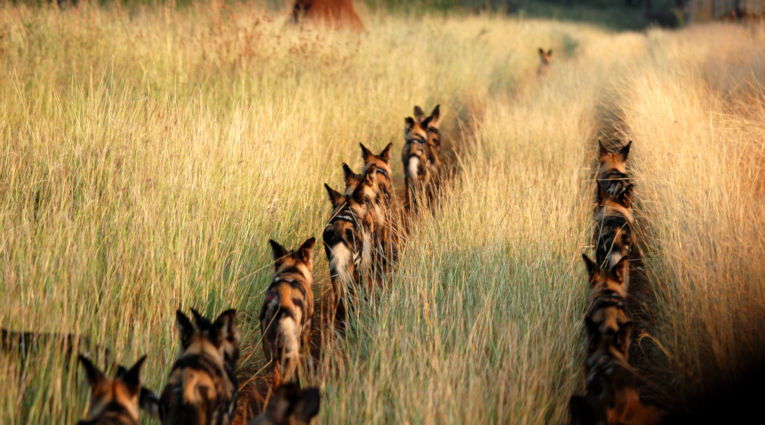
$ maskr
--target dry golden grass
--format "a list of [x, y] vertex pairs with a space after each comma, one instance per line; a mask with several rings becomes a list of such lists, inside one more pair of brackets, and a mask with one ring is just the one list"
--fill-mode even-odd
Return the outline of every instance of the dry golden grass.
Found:
[[[636, 143], [631, 163], [638, 190], [638, 210], [643, 218], [649, 275], [656, 288], [657, 327], [650, 330], [671, 356], [654, 358], [650, 375], [683, 391], [708, 367], [726, 377], [742, 373], [735, 358], [762, 347], [764, 213], [762, 204], [764, 31], [726, 26], [666, 32], [611, 34], [583, 25], [488, 16], [420, 18], [365, 13], [366, 35], [285, 26], [286, 17], [253, 5], [209, 3], [178, 9], [163, 7], [125, 10], [90, 6], [64, 11], [0, 5], [0, 182], [0, 277], [4, 283], [0, 325], [7, 328], [81, 333], [112, 349], [124, 364], [148, 352], [146, 375], [149, 386], [159, 389], [174, 356], [173, 310], [195, 306], [212, 315], [231, 305], [239, 310], [243, 337], [243, 376], [263, 368], [257, 315], [271, 274], [267, 238], [290, 246], [320, 232], [330, 210], [321, 183], [341, 185], [340, 163], [360, 166], [359, 140], [376, 150], [391, 141], [401, 149], [403, 120], [414, 105], [443, 104], [445, 133], [459, 149], [457, 177], [446, 187], [441, 208], [420, 218], [387, 288], [365, 303], [339, 354], [309, 370], [304, 382], [323, 386], [322, 423], [558, 423], [564, 421], [567, 396], [582, 387], [582, 337], [580, 329], [586, 289], [578, 255], [589, 247], [595, 138], [609, 115]], [[45, 349], [20, 373], [18, 360], [0, 356], [0, 422], [9, 423], [73, 423], [85, 410], [87, 395], [76, 368], [63, 368], [56, 350]], [[550, 75], [542, 81], [535, 78], [538, 45], [556, 51]], [[319, 246], [315, 293], [328, 289], [326, 259]], [[682, 391], [672, 391], [662, 401], [683, 400]], [[394, 156], [397, 182], [402, 169]]]

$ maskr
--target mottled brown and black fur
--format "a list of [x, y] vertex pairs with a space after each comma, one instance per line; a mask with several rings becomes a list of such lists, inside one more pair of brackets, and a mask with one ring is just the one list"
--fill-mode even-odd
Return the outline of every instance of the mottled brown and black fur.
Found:
[[263, 349], [267, 360], [273, 364], [274, 376], [274, 385], [278, 387], [282, 380], [289, 382], [297, 377], [296, 373], [301, 360], [309, 350], [311, 323], [314, 311], [314, 298], [312, 290], [313, 280], [313, 253], [315, 238], [307, 239], [297, 250], [288, 250], [273, 240], [269, 240], [272, 250], [274, 265], [274, 277], [266, 292], [261, 312], [259, 316], [263, 342]]
[[365, 164], [362, 174], [367, 174], [372, 166], [376, 167], [376, 175], [378, 192], [382, 196], [377, 198], [382, 200], [382, 207], [383, 221], [379, 223], [375, 233], [376, 244], [380, 259], [379, 263], [387, 273], [390, 269], [391, 264], [395, 262], [397, 257], [396, 244], [397, 227], [396, 212], [396, 201], [392, 183], [392, 170], [390, 164], [390, 158], [392, 143], [389, 143], [378, 155], [374, 155], [366, 146], [360, 144], [362, 151], [362, 158]]
[[613, 269], [607, 270], [603, 269], [584, 254], [582, 256], [588, 271], [589, 279], [588, 308], [585, 317], [585, 327], [587, 334], [587, 354], [589, 355], [597, 351], [614, 347], [626, 356], [630, 347], [632, 328], [632, 321], [626, 309], [626, 302], [627, 292], [623, 282], [629, 271], [629, 261], [624, 257]]
[[302, 389], [296, 384], [292, 383], [288, 383], [279, 387], [263, 413], [248, 423], [251, 425], [309, 425], [319, 412], [320, 404], [320, 394], [318, 388], [314, 387]]
[[[614, 267], [625, 258], [629, 259], [634, 249], [633, 226], [634, 220], [631, 209], [623, 206], [609, 198], [605, 198], [595, 209], [594, 219], [595, 225], [593, 240], [595, 247], [595, 254], [596, 260], [604, 269], [610, 269]], [[624, 283], [629, 284], [628, 276]]]
[[440, 105], [437, 105], [430, 116], [426, 117], [422, 110], [419, 106], [415, 106], [415, 118], [409, 117], [405, 118], [405, 125], [404, 134], [405, 144], [402, 151], [402, 161], [404, 169], [406, 188], [406, 205], [408, 209], [415, 205], [419, 197], [426, 196], [429, 200], [433, 199], [440, 178], [441, 168], [440, 152], [441, 138], [439, 130], [440, 114]]
[[596, 178], [596, 204], [600, 204], [604, 199], [609, 199], [621, 205], [626, 208], [631, 208], [632, 200], [632, 196], [634, 188], [627, 173], [626, 164], [632, 142], [629, 142], [614, 152], [609, 151], [599, 140], [599, 165]]
[[663, 412], [642, 402], [639, 395], [638, 386], [639, 382], [634, 370], [628, 363], [624, 353], [613, 347], [606, 347], [589, 355], [587, 359], [586, 396], [572, 396], [569, 402], [569, 411], [571, 419], [571, 425], [655, 425], [661, 422]]
[[176, 313], [176, 329], [181, 343], [179, 356], [173, 365], [166, 385], [159, 399], [141, 393], [141, 407], [153, 416], [157, 415], [164, 425], [229, 425], [235, 413], [238, 385], [235, 373], [239, 353], [240, 333], [236, 324], [236, 310], [225, 310], [213, 323], [193, 309], [194, 324], [179, 309]]
[[77, 425], [137, 425], [139, 421], [139, 393], [141, 389], [140, 369], [147, 356], [142, 357], [129, 369], [121, 368], [114, 379], [108, 378], [85, 356], [80, 355], [79, 359], [85, 371], [91, 390], [91, 400], [87, 419], [78, 421]]
[[325, 184], [333, 210], [322, 234], [325, 251], [329, 262], [333, 299], [332, 304], [336, 321], [343, 323], [346, 319], [346, 312], [355, 287], [367, 280], [372, 269], [372, 253], [376, 223], [373, 212], [373, 200], [367, 194], [370, 188], [376, 190], [375, 165], [367, 170], [364, 184], [360, 184], [349, 194], [341, 194]]

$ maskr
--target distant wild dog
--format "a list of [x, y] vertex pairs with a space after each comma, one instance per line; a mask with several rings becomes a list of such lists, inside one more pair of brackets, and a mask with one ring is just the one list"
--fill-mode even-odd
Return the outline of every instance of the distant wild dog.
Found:
[[236, 364], [239, 354], [240, 333], [236, 324], [236, 310], [228, 310], [221, 313], [213, 323], [193, 309], [194, 324], [179, 309], [176, 313], [176, 328], [180, 342], [180, 353], [172, 368], [166, 385], [159, 399], [142, 392], [141, 397], [141, 407], [165, 425], [226, 425], [231, 423], [236, 407], [238, 384], [235, 373]]
[[121, 368], [115, 379], [108, 378], [85, 356], [80, 355], [79, 359], [85, 370], [91, 391], [91, 398], [88, 419], [78, 421], [77, 425], [137, 425], [139, 421], [139, 393], [141, 389], [140, 370], [147, 356], [142, 357], [129, 369]]
[[301, 390], [297, 384], [291, 383], [287, 383], [278, 388], [263, 413], [248, 423], [248, 425], [308, 425], [319, 412], [320, 404], [320, 396], [318, 388], [314, 387]]
[[323, 242], [329, 264], [333, 293], [333, 305], [335, 320], [345, 322], [349, 298], [357, 285], [361, 285], [372, 268], [372, 252], [376, 221], [373, 215], [373, 200], [368, 195], [370, 188], [376, 190], [376, 166], [371, 165], [364, 176], [364, 184], [360, 184], [349, 194], [340, 193], [325, 184], [333, 210], [328, 223], [323, 232]]
[[551, 48], [546, 52], [539, 46], [538, 51], [540, 60], [540, 64], [537, 70], [537, 75], [542, 76], [546, 75], [549, 71], [552, 59], [552, 54], [553, 52]]
[[631, 208], [633, 186], [626, 171], [626, 162], [632, 142], [630, 141], [615, 152], [610, 152], [599, 140], [599, 167], [597, 172], [596, 199], [596, 204], [600, 204], [604, 199], [609, 199], [626, 208]]
[[312, 237], [304, 242], [299, 248], [293, 251], [285, 248], [273, 240], [269, 240], [272, 250], [272, 256], [274, 263], [274, 276], [267, 290], [259, 318], [263, 341], [263, 348], [266, 359], [274, 365], [274, 386], [278, 387], [283, 379], [288, 382], [296, 378], [297, 369], [302, 356], [308, 352], [310, 341], [311, 320], [314, 312], [313, 279], [313, 253], [315, 238]]
[[637, 387], [638, 379], [633, 369], [626, 360], [625, 354], [613, 347], [607, 347], [589, 355], [587, 359], [586, 396], [572, 396], [569, 402], [569, 411], [571, 419], [570, 425], [655, 425], [661, 422], [662, 412], [654, 407], [644, 404], [640, 399]]
[[596, 351], [614, 347], [626, 356], [630, 346], [632, 330], [632, 321], [626, 309], [626, 298], [627, 294], [624, 281], [629, 272], [629, 264], [626, 258], [622, 259], [615, 267], [609, 270], [602, 269], [597, 263], [592, 261], [587, 255], [583, 254], [582, 256], [588, 271], [589, 279], [588, 307], [585, 317], [585, 325], [588, 343], [587, 354], [589, 355]]
[[405, 143], [402, 152], [402, 160], [405, 174], [406, 190], [406, 203], [408, 208], [413, 207], [419, 197], [426, 196], [431, 200], [434, 196], [436, 187], [439, 181], [441, 170], [440, 151], [441, 139], [439, 130], [440, 114], [440, 105], [436, 105], [430, 117], [426, 117], [421, 108], [416, 105], [414, 111], [417, 119], [406, 117], [404, 133]]

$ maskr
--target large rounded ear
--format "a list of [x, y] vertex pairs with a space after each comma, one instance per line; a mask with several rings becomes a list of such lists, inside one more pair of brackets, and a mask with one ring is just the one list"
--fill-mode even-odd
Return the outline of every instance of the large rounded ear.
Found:
[[599, 273], [599, 268], [597, 264], [590, 259], [587, 255], [583, 253], [582, 257], [586, 266], [590, 281], [591, 283], [595, 279], [593, 279], [595, 275]]
[[538, 51], [539, 55], [544, 55], [544, 50], [540, 47], [539, 46]]
[[369, 158], [369, 157], [373, 155], [371, 151], [362, 143], [360, 143], [360, 146], [362, 150], [362, 158], [365, 163], [367, 163]]
[[276, 264], [281, 259], [290, 253], [285, 248], [275, 241], [270, 239], [269, 243], [272, 249], [272, 259]]
[[138, 394], [141, 388], [140, 370], [147, 356], [144, 355], [128, 370], [121, 375], [121, 379], [128, 389], [132, 395]]
[[295, 403], [293, 413], [296, 420], [300, 423], [310, 423], [313, 418], [317, 415], [320, 409], [320, 393], [318, 388], [312, 387], [313, 388], [308, 388], [301, 391], [299, 398]]
[[547, 53], [548, 56], [551, 56], [553, 52], [552, 48], [551, 50], [550, 48]]
[[415, 123], [414, 119], [411, 117], [406, 117], [405, 120], [405, 131], [409, 131], [414, 127]]
[[599, 158], [602, 162], [603, 157], [609, 153], [609, 152], [603, 144], [601, 140], [598, 140], [599, 151], [598, 156], [599, 154]]
[[324, 185], [327, 192], [330, 200], [333, 207], [335, 207], [341, 203], [345, 200], [344, 196], [340, 193], [336, 191], [329, 186], [325, 183]]
[[188, 347], [194, 334], [194, 328], [191, 322], [186, 315], [179, 310], [176, 310], [176, 330], [181, 342], [182, 350]]
[[425, 114], [423, 110], [420, 106], [414, 106], [414, 118], [418, 121], [416, 122], [420, 122], [425, 118]]
[[297, 251], [299, 258], [303, 261], [307, 263], [312, 263], [312, 256], [313, 250], [315, 243], [315, 239], [316, 238], [312, 237], [305, 241], [300, 247]]
[[437, 104], [433, 110], [429, 118], [430, 120], [430, 125], [438, 126], [439, 121], [440, 117], [440, 104]]
[[378, 156], [381, 160], [387, 163], [389, 163], [390, 159], [390, 156], [392, 148], [393, 143], [389, 143], [380, 153]]
[[241, 335], [236, 324], [236, 310], [232, 309], [229, 309], [220, 314], [213, 324], [212, 326], [215, 336], [215, 342], [216, 346], [220, 347], [224, 341], [228, 341], [233, 347], [238, 348], [241, 339]]
[[622, 161], [626, 161], [628, 157], [632, 141], [629, 141], [627, 144], [622, 147], [619, 151], [619, 155], [621, 156], [622, 160]]
[[83, 366], [85, 370], [87, 379], [89, 383], [90, 387], [95, 387], [102, 383], [106, 379], [102, 371], [99, 370], [88, 358], [83, 355], [79, 355], [78, 358], [80, 362]]
[[351, 168], [345, 163], [342, 164], [342, 165], [344, 176], [344, 178], [346, 186], [349, 185], [349, 180], [356, 176], [355, 175], [355, 174]]

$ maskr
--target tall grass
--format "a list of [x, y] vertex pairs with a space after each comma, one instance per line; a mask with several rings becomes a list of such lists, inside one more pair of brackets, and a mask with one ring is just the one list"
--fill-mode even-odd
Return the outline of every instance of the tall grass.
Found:
[[[733, 47], [712, 54], [715, 37], [695, 32], [608, 35], [589, 26], [501, 17], [388, 16], [381, 12], [364, 14], [367, 34], [333, 33], [286, 24], [287, 17], [257, 5], [210, 2], [183, 7], [53, 9], [0, 6], [0, 190], [0, 274], [3, 284], [0, 325], [7, 328], [83, 334], [112, 349], [123, 364], [149, 353], [145, 376], [151, 388], [160, 388], [177, 349], [172, 327], [175, 308], [197, 307], [211, 315], [231, 306], [237, 308], [243, 333], [242, 376], [263, 369], [257, 314], [271, 276], [268, 237], [291, 247], [320, 232], [330, 210], [321, 183], [341, 185], [341, 162], [360, 168], [359, 140], [375, 150], [390, 142], [401, 149], [403, 119], [416, 103], [428, 108], [441, 102], [446, 136], [458, 150], [459, 175], [446, 187], [442, 206], [419, 219], [387, 288], [366, 302], [334, 365], [322, 363], [305, 378], [324, 389], [321, 423], [543, 423], [563, 421], [567, 397], [582, 385], [580, 324], [586, 290], [578, 257], [589, 245], [591, 170], [604, 101], [619, 103], [636, 145], [634, 168], [643, 213], [650, 224], [648, 262], [654, 282], [667, 282], [655, 307], [668, 324], [655, 335], [689, 369], [655, 376], [684, 385], [683, 375], [708, 361], [705, 342], [716, 335], [725, 354], [746, 337], [727, 338], [724, 325], [693, 333], [697, 323], [710, 327], [719, 316], [704, 313], [710, 304], [693, 298], [695, 288], [739, 300], [739, 291], [719, 282], [749, 283], [753, 313], [762, 297], [762, 267], [734, 244], [744, 238], [761, 253], [763, 238], [758, 217], [742, 228], [735, 222], [751, 211], [761, 211], [761, 139], [761, 99], [732, 84], [728, 72], [742, 72], [755, 87], [762, 84], [761, 65], [761, 50], [742, 63]], [[0, 354], [0, 420], [4, 423], [70, 423], [83, 415], [87, 396], [75, 367], [64, 368], [59, 351], [47, 347], [25, 366], [9, 356]], [[668, 143], [687, 156], [682, 165], [708, 171], [699, 183], [678, 167], [668, 185], [662, 156]], [[539, 81], [534, 75], [537, 45], [557, 51], [550, 77]], [[316, 294], [328, 290], [326, 258], [317, 248]], [[672, 112], [704, 152], [697, 152], [664, 117]], [[725, 252], [717, 263], [676, 256], [681, 241], [695, 256]], [[717, 34], [757, 42], [763, 35], [722, 27]], [[731, 309], [718, 309], [751, 336], [754, 321], [745, 321]], [[682, 47], [691, 43], [707, 49], [693, 56]], [[394, 155], [394, 181], [401, 181], [401, 169]], [[720, 226], [696, 218], [700, 210]], [[657, 98], [664, 111], [653, 115]]]
[[672, 37], [662, 33], [651, 32], [647, 41], [650, 57], [640, 69], [626, 77], [621, 92], [624, 121], [635, 146], [633, 169], [638, 188], [639, 214], [646, 218], [647, 268], [655, 298], [652, 332], [663, 346], [649, 367], [655, 381], [666, 385], [656, 389], [666, 403], [691, 403], [711, 392], [725, 392], [763, 364], [765, 348], [765, 265], [759, 260], [765, 253], [765, 220], [763, 160], [765, 156], [765, 50], [763, 29], [710, 25], [691, 29]]
[[[462, 19], [368, 17], [369, 33], [363, 36], [296, 28], [259, 6], [210, 3], [177, 10], [169, 7], [123, 9], [88, 6], [66, 10], [2, 6], [0, 27], [3, 34], [0, 94], [1, 181], [0, 198], [0, 259], [4, 298], [0, 322], [4, 328], [81, 333], [112, 349], [124, 364], [148, 352], [146, 376], [151, 387], [160, 387], [177, 348], [172, 326], [174, 309], [196, 307], [212, 315], [231, 305], [239, 309], [244, 343], [243, 370], [255, 371], [262, 367], [257, 316], [271, 272], [267, 239], [271, 237], [289, 246], [320, 232], [330, 210], [321, 183], [341, 184], [339, 165], [344, 161], [360, 166], [359, 141], [377, 149], [392, 141], [400, 148], [403, 119], [415, 104], [443, 103], [446, 116], [465, 109], [465, 100], [511, 89], [519, 77], [533, 74], [536, 44], [559, 44], [578, 29], [549, 23], [511, 22], [495, 18]], [[63, 369], [56, 350], [47, 350], [19, 378], [15, 360], [4, 357], [5, 377], [25, 381], [1, 389], [3, 423], [71, 422], [83, 414], [87, 392], [75, 386], [76, 368]], [[326, 259], [317, 254], [317, 294], [328, 289]], [[336, 416], [330, 404], [324, 417]]]

